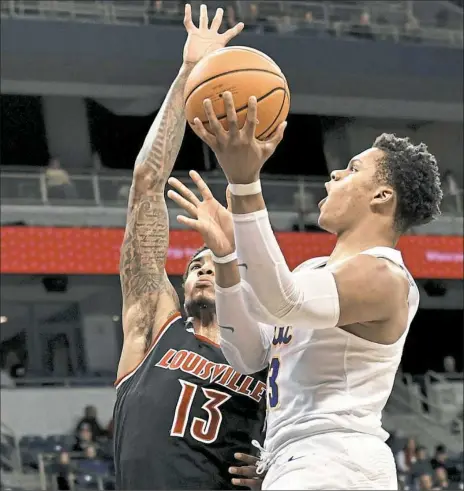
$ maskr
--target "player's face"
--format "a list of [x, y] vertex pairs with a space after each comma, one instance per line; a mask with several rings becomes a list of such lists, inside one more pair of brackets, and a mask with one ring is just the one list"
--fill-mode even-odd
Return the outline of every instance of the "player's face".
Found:
[[380, 190], [384, 191], [386, 187], [380, 187], [376, 179], [376, 172], [378, 163], [383, 157], [383, 151], [375, 148], [370, 148], [352, 158], [346, 169], [334, 171], [331, 175], [331, 179], [326, 185], [328, 196], [319, 203], [320, 212], [319, 221], [319, 226], [325, 230], [338, 235], [354, 227], [365, 218], [367, 214], [371, 213], [373, 202]]
[[213, 301], [215, 297], [214, 280], [214, 263], [210, 254], [208, 253], [191, 262], [189, 268], [184, 286], [185, 292], [185, 299], [198, 302], [202, 300]]

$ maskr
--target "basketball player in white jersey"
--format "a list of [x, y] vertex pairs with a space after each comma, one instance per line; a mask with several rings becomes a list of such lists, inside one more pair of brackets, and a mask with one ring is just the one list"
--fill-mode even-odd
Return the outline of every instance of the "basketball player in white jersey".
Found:
[[[408, 139], [385, 134], [377, 138], [372, 147], [352, 158], [346, 169], [333, 172], [326, 186], [328, 196], [320, 203], [319, 226], [337, 236], [337, 243], [330, 257], [310, 259], [291, 272], [287, 266], [270, 225], [259, 179], [261, 169], [283, 137], [285, 122], [278, 128], [273, 138], [263, 143], [254, 138], [257, 116], [256, 98], [250, 98], [246, 125], [239, 130], [231, 93], [223, 93], [229, 131], [225, 131], [213, 113], [211, 101], [204, 102], [212, 134], [206, 131], [199, 120], [195, 120], [194, 130], [213, 150], [228, 180], [231, 194], [234, 240], [230, 235], [224, 211], [218, 207], [215, 213], [205, 213], [203, 203], [213, 198], [196, 174], [192, 175], [204, 197], [204, 202], [193, 207], [171, 192], [171, 196], [189, 212], [191, 218], [179, 217], [179, 221], [199, 231], [215, 256], [218, 323], [221, 328], [221, 346], [228, 361], [238, 370], [249, 374], [269, 365], [267, 435], [258, 471], [267, 471], [262, 489], [397, 489], [394, 459], [385, 442], [388, 435], [381, 425], [381, 413], [391, 392], [409, 326], [418, 308], [419, 292], [398, 251], [394, 249], [399, 238], [409, 227], [426, 223], [438, 215], [442, 195], [436, 160], [423, 143], [415, 147]], [[235, 320], [234, 298], [243, 291], [249, 312], [260, 322], [251, 332], [243, 330]], [[276, 325], [272, 342], [264, 334], [270, 325]]]

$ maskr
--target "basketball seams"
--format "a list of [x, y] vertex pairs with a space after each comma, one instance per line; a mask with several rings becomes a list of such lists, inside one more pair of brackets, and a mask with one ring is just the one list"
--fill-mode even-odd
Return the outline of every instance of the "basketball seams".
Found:
[[[287, 97], [289, 100], [289, 95], [286, 89], [284, 89], [284, 95], [280, 109], [276, 117], [275, 118], [265, 131], [264, 131], [255, 138], [259, 139], [262, 138], [274, 125], [280, 116], [284, 107]], [[269, 138], [275, 131], [278, 128], [276, 127], [270, 134], [265, 137], [265, 138]]]
[[240, 50], [244, 51], [248, 53], [252, 53], [256, 55], [273, 64], [282, 74], [281, 69], [277, 63], [270, 57], [264, 53], [254, 48], [252, 48], [244, 46], [233, 46], [231, 47], [226, 47], [219, 50], [216, 52], [219, 53], [220, 51], [233, 50]]
[[195, 91], [203, 85], [213, 80], [215, 80], [226, 75], [236, 73], [253, 71], [254, 72], [260, 72], [270, 74], [275, 76], [282, 80], [286, 83], [286, 78], [281, 75], [270, 70], [263, 69], [249, 68], [244, 69], [238, 69], [225, 72], [218, 74], [208, 78], [208, 79], [204, 80], [199, 84], [193, 88], [185, 99], [184, 105], [186, 105], [189, 99]]

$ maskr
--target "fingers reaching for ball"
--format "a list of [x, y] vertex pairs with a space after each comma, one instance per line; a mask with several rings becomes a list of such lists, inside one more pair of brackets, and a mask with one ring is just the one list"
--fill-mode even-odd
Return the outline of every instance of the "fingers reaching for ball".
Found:
[[228, 131], [230, 136], [234, 137], [238, 136], [239, 131], [238, 120], [233, 97], [232, 92], [227, 91], [222, 94], [222, 99], [224, 107], [224, 111], [226, 115], [228, 127]]
[[257, 99], [255, 96], [251, 96], [248, 101], [247, 116], [245, 124], [243, 128], [243, 132], [246, 137], [250, 140], [254, 138], [256, 133], [256, 130], [258, 122], [257, 115]]
[[[215, 113], [213, 105], [211, 99], [205, 99], [203, 105], [204, 103], [204, 110], [208, 120], [210, 129], [212, 134], [214, 134], [218, 139], [225, 135], [225, 131], [222, 125], [219, 121]], [[233, 110], [235, 114], [235, 109], [233, 109]]]
[[169, 185], [173, 187], [177, 191], [169, 190], [167, 194], [170, 199], [174, 201], [177, 205], [183, 209], [193, 218], [197, 218], [197, 209], [200, 201], [194, 193], [186, 186], [180, 181], [176, 178], [172, 177], [168, 180]]
[[204, 109], [209, 125], [209, 132], [205, 129], [203, 123], [195, 117], [193, 130], [210, 146], [214, 142], [210, 137], [212, 134], [219, 141], [227, 136], [234, 138], [235, 137], [244, 136], [250, 141], [255, 138], [256, 128], [259, 123], [258, 118], [258, 102], [256, 96], [251, 96], [248, 101], [246, 120], [242, 128], [239, 127], [239, 123], [232, 93], [227, 91], [222, 94], [225, 116], [226, 116], [228, 131], [226, 131], [216, 115], [213, 105], [210, 99], [204, 99]]

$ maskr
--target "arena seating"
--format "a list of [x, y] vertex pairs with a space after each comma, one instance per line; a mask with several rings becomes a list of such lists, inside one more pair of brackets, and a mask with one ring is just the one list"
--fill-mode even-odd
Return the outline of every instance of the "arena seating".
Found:
[[[219, 6], [232, 8], [237, 19], [262, 26], [259, 32], [283, 32], [298, 35], [335, 35], [350, 38], [359, 37], [359, 24], [363, 15], [369, 29], [369, 39], [391, 40], [398, 42], [415, 42], [462, 47], [463, 43], [462, 21], [463, 17], [462, 9], [450, 2], [437, 0], [421, 1], [407, 1], [403, 0], [367, 2], [355, 1], [326, 1], [320, 2], [259, 0], [254, 2], [242, 1], [211, 1], [205, 2], [212, 8]], [[55, 20], [117, 24], [178, 24], [182, 19], [182, 2], [167, 1], [155, 2], [148, 0], [86, 0], [74, 1], [52, 0], [45, 1], [33, 0], [10, 0], [1, 2], [1, 17], [24, 17], [40, 20], [51, 19]], [[194, 14], [199, 8], [201, 1], [191, 1]], [[283, 24], [295, 24], [293, 29], [278, 29]], [[309, 12], [311, 20], [306, 16]], [[362, 25], [363, 33], [366, 25]]]
[[[85, 458], [85, 453], [76, 450], [76, 435], [70, 433], [45, 435], [24, 435], [16, 442], [12, 432], [2, 423], [2, 490], [25, 491], [36, 489], [57, 489], [57, 478], [60, 474], [59, 461], [61, 454], [68, 453], [73, 471], [76, 490], [93, 489], [103, 490], [114, 489], [114, 479], [112, 457], [112, 440], [104, 436], [95, 442], [95, 447], [98, 451], [98, 458], [94, 460]], [[392, 435], [388, 442], [396, 458], [403, 451], [408, 440], [408, 430], [411, 431], [417, 447], [419, 442], [427, 447], [429, 456], [426, 464], [430, 470], [438, 464], [432, 460], [437, 443], [448, 445], [448, 454], [444, 463], [439, 465], [446, 469], [449, 482], [448, 490], [462, 489], [463, 471], [464, 465], [461, 445], [452, 445], [452, 435], [442, 426], [442, 437], [430, 438], [433, 429], [418, 425], [415, 429], [408, 423], [413, 419], [426, 421], [427, 414], [434, 415], [431, 420], [443, 418], [434, 409], [432, 399], [441, 407], [443, 415], [449, 414], [449, 407], [442, 404], [442, 399], [445, 403], [451, 398], [445, 392], [450, 386], [449, 376], [428, 371], [422, 378], [427, 389], [424, 396], [414, 390], [418, 385], [409, 374], [398, 375], [394, 390], [384, 415], [384, 423], [387, 429]], [[400, 489], [407, 491], [415, 491], [420, 489], [417, 468], [411, 464], [408, 472], [399, 471]], [[462, 402], [462, 397], [453, 388], [453, 403], [457, 408]], [[420, 410], [411, 403], [416, 394]], [[458, 372], [456, 381], [462, 383], [462, 374]], [[15, 461], [12, 456], [19, 451], [20, 459]], [[437, 483], [435, 489], [446, 489]], [[438, 479], [433, 473], [432, 478]]]
[[74, 476], [75, 490], [94, 489], [102, 490], [114, 489], [114, 475], [112, 457], [112, 441], [107, 439], [97, 440], [95, 447], [99, 452], [98, 459], [88, 460], [82, 452], [73, 451], [76, 443], [76, 436], [68, 434], [44, 436], [36, 435], [24, 435], [19, 441], [14, 451], [19, 450], [20, 457], [19, 462], [19, 467], [13, 466], [11, 456], [11, 445], [2, 445], [1, 449], [2, 461], [2, 484], [0, 489], [5, 490], [10, 489], [14, 491], [18, 489], [27, 490], [48, 489], [57, 489], [57, 479], [60, 471], [57, 466], [61, 453], [69, 453], [70, 458], [70, 465]]

